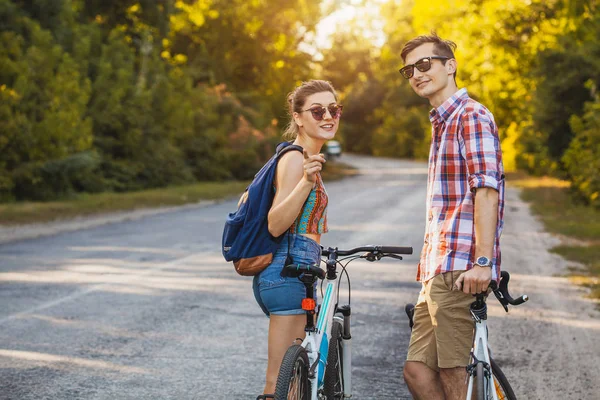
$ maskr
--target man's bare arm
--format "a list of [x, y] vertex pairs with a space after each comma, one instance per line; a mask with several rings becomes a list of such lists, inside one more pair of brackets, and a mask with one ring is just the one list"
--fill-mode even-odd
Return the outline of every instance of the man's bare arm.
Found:
[[[484, 256], [491, 260], [493, 259], [493, 252], [496, 236], [496, 231], [497, 227], [499, 194], [495, 189], [485, 187], [476, 189], [474, 208], [475, 240], [476, 241], [475, 254], [475, 259], [481, 256]], [[475, 294], [486, 291], [491, 280], [492, 274], [491, 268], [476, 266], [475, 266], [457, 279], [456, 284], [457, 289], [467, 293]]]

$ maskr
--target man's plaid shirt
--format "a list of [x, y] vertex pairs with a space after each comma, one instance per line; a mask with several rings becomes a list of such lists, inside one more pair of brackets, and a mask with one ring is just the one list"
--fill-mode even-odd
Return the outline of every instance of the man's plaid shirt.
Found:
[[417, 280], [424, 282], [443, 272], [467, 270], [472, 268], [475, 255], [474, 203], [476, 195], [475, 189], [485, 187], [493, 188], [499, 192], [498, 220], [493, 255], [493, 268], [492, 279], [498, 280], [501, 262], [499, 240], [503, 226], [504, 200], [504, 175], [498, 130], [491, 112], [468, 96], [466, 89], [461, 89], [439, 107], [430, 111], [430, 120], [432, 124], [432, 141], [429, 158], [426, 225], [424, 244], [417, 273]]

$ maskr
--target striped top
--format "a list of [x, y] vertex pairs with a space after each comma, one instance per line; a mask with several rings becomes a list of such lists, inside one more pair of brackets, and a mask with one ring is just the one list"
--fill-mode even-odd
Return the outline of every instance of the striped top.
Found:
[[297, 218], [290, 228], [290, 233], [305, 234], [320, 234], [328, 232], [327, 219], [327, 214], [328, 198], [320, 173], [317, 173], [316, 183], [309, 195], [302, 209]]
[[491, 112], [468, 96], [466, 89], [461, 89], [436, 109], [431, 110], [430, 117], [432, 125], [432, 142], [430, 147], [426, 215], [427, 221], [423, 247], [417, 274], [417, 280], [425, 282], [441, 273], [452, 271], [468, 270], [472, 268], [475, 255], [475, 239], [474, 206], [476, 199], [476, 189], [486, 187], [494, 189], [499, 192], [498, 213], [493, 258], [492, 279], [498, 281], [501, 263], [499, 239], [503, 228], [504, 198], [504, 175], [501, 150], [497, 127]]

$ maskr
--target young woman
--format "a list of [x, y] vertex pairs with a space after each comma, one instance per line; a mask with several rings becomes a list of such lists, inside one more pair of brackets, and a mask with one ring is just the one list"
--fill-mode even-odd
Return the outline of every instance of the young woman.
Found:
[[278, 164], [274, 185], [275, 195], [268, 217], [270, 233], [275, 237], [285, 235], [271, 265], [254, 277], [253, 286], [256, 300], [266, 315], [270, 318], [268, 340], [268, 361], [264, 394], [257, 397], [257, 400], [273, 398], [279, 370], [285, 352], [296, 338], [304, 338], [305, 314], [301, 307], [301, 302], [306, 293], [305, 285], [296, 278], [281, 277], [282, 268], [289, 263], [313, 264], [320, 265], [320, 235], [327, 232], [327, 213], [328, 199], [320, 173], [325, 158], [320, 152], [323, 145], [334, 137], [339, 125], [342, 108], [337, 102], [335, 90], [328, 81], [313, 80], [300, 85], [288, 96], [290, 121], [283, 137], [304, 148], [303, 153], [291, 151], [282, 156]]

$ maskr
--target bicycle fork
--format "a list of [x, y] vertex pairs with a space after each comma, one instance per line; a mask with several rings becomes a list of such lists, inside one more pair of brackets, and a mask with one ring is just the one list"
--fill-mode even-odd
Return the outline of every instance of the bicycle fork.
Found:
[[352, 341], [350, 328], [351, 324], [351, 309], [350, 305], [345, 305], [338, 308], [338, 312], [342, 314], [343, 318], [335, 317], [341, 322], [343, 327], [342, 342], [342, 376], [344, 396], [346, 398], [351, 398], [352, 396], [351, 361], [352, 357]]
[[[471, 364], [467, 367], [468, 371], [470, 369], [468, 376], [468, 386], [467, 399], [471, 399], [475, 384], [475, 377], [477, 364], [479, 363], [483, 364], [484, 381], [484, 394], [486, 399], [491, 398], [498, 400], [497, 394], [494, 385], [494, 380], [492, 371], [489, 351], [487, 343], [487, 325], [486, 320], [480, 320], [475, 322], [475, 335], [473, 347], [471, 355]], [[489, 396], [491, 392], [492, 397]]]

